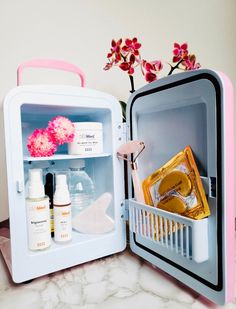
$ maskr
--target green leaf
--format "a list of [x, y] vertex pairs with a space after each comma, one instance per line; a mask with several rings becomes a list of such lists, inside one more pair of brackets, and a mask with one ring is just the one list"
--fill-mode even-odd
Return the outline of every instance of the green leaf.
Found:
[[127, 104], [123, 101], [119, 101], [120, 105], [121, 105], [122, 111], [123, 122], [127, 121], [126, 120], [126, 108]]

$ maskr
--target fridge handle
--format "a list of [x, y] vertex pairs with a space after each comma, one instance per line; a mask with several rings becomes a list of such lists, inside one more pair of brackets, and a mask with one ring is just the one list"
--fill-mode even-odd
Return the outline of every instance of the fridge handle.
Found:
[[45, 68], [62, 70], [78, 74], [81, 80], [81, 86], [84, 87], [85, 85], [85, 76], [83, 72], [80, 68], [75, 65], [71, 63], [60, 60], [48, 59], [33, 59], [35, 60], [28, 61], [19, 65], [17, 69], [17, 86], [21, 85], [22, 81], [22, 73], [24, 69], [29, 68]]

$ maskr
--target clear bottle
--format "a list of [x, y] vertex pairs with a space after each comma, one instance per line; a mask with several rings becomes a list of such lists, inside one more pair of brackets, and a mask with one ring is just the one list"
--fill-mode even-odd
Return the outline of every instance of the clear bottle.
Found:
[[70, 164], [69, 181], [69, 189], [71, 198], [72, 212], [72, 217], [75, 217], [80, 211], [84, 209], [91, 204], [94, 200], [94, 184], [92, 180], [86, 172], [85, 169], [85, 160], [79, 159], [81, 160], [72, 160]]
[[72, 233], [71, 210], [71, 205], [70, 196], [67, 183], [67, 179], [66, 175], [62, 174], [57, 174], [56, 177], [56, 187], [53, 199], [54, 221], [54, 240], [57, 242], [62, 243], [70, 241], [72, 238]]
[[45, 249], [49, 247], [51, 243], [50, 215], [49, 202], [49, 198], [45, 194], [44, 187], [42, 179], [42, 169], [30, 169], [29, 174], [28, 197], [26, 198], [27, 218], [28, 241], [30, 250], [41, 250]]

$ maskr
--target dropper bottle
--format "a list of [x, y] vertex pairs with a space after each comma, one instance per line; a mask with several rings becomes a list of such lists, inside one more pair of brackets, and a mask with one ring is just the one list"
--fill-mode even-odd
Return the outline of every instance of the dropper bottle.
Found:
[[49, 204], [49, 198], [45, 194], [44, 187], [42, 179], [42, 169], [30, 169], [29, 174], [28, 197], [26, 198], [27, 218], [28, 237], [29, 249], [32, 250], [41, 250], [45, 249], [49, 247], [51, 243], [50, 215]]
[[72, 238], [72, 233], [71, 210], [71, 203], [70, 196], [67, 183], [67, 179], [66, 175], [62, 174], [58, 174], [57, 176], [56, 174], [56, 188], [55, 193], [53, 198], [54, 220], [54, 240], [59, 243], [69, 242]]

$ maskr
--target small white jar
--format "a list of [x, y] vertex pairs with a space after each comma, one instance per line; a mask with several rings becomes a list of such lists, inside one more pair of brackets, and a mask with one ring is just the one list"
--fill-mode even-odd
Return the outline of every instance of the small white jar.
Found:
[[76, 131], [75, 132], [75, 136], [73, 142], [69, 143], [68, 144], [68, 154], [73, 155], [99, 154], [103, 152], [103, 128], [102, 123], [98, 122], [76, 122], [74, 123]]

